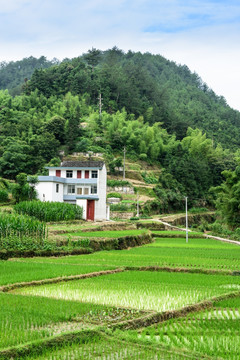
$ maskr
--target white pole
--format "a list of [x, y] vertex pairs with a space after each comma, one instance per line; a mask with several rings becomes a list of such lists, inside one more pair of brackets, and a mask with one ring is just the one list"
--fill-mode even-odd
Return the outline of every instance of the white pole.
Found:
[[135, 216], [139, 217], [139, 200], [138, 191], [137, 193], [137, 215]]
[[124, 156], [123, 169], [123, 179], [125, 179], [125, 158], [126, 152], [126, 148], [124, 145]]
[[189, 198], [185, 197], [185, 202], [186, 206], [185, 204], [186, 210], [186, 243], [188, 243], [188, 220], [187, 205], [187, 199]]

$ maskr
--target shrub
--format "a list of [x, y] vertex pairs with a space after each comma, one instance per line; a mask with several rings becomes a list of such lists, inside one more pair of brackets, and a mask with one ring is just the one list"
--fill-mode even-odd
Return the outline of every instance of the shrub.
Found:
[[81, 207], [66, 203], [54, 202], [27, 201], [25, 201], [18, 204], [14, 207], [15, 211], [20, 214], [26, 214], [30, 216], [33, 216], [39, 220], [48, 222], [51, 221], [62, 221], [78, 219], [82, 219], [82, 209]]
[[111, 204], [110, 206], [110, 210], [113, 211], [126, 212], [130, 210], [130, 207], [126, 204], [118, 203], [120, 204]]
[[118, 180], [110, 179], [108, 180], [107, 181], [107, 186], [112, 187], [119, 186], [123, 186], [132, 185], [126, 180]]
[[116, 192], [112, 192], [108, 194], [107, 197], [108, 198], [117, 198], [122, 199], [122, 195], [120, 193]]
[[6, 190], [0, 189], [0, 202], [4, 202], [8, 201], [8, 192]]
[[135, 221], [141, 219], [139, 217], [135, 216], [133, 217], [131, 217], [130, 220], [134, 220]]
[[139, 217], [142, 219], [152, 219], [152, 217], [144, 214]]
[[143, 153], [142, 152], [139, 156], [139, 159], [143, 161], [146, 161], [148, 157], [147, 158], [147, 154]]
[[201, 207], [197, 208], [199, 207], [194, 207], [188, 210], [189, 213], [197, 213], [210, 211], [206, 208], [204, 207], [199, 208]]
[[153, 174], [147, 174], [146, 172], [142, 172], [144, 173], [141, 173], [143, 179], [145, 183], [150, 184], [157, 184], [159, 183], [159, 179]]

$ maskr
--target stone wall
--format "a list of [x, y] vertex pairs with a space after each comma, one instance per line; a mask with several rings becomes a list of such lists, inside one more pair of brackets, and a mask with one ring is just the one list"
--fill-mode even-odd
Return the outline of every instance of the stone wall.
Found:
[[134, 194], [134, 188], [131, 186], [116, 186], [112, 187], [108, 186], [107, 188], [107, 192], [117, 192], [121, 193]]
[[124, 212], [110, 211], [110, 218], [128, 219], [129, 219], [134, 216], [134, 213], [132, 212]]

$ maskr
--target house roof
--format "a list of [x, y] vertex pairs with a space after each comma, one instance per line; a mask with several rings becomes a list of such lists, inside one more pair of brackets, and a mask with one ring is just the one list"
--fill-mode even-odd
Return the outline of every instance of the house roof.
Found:
[[65, 161], [61, 163], [61, 167], [65, 167], [73, 168], [71, 167], [78, 168], [102, 168], [104, 164], [104, 162], [102, 161]]

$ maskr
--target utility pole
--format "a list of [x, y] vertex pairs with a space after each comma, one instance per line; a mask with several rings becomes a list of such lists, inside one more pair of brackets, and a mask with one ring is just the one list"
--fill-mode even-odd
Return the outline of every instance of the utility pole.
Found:
[[102, 107], [103, 105], [102, 100], [102, 96], [100, 92], [98, 99], [99, 101], [99, 119], [98, 123], [100, 131], [101, 134], [102, 132]]
[[123, 179], [125, 179], [125, 162], [126, 150], [126, 146], [124, 146], [124, 151], [123, 149], [124, 155], [123, 168]]
[[139, 217], [139, 195], [137, 190], [137, 215], [135, 216]]
[[185, 197], [185, 201], [186, 213], [186, 243], [188, 243], [188, 219], [187, 204], [187, 199], [189, 198]]
[[101, 118], [102, 110], [102, 105], [103, 107], [101, 92], [98, 99], [99, 101], [99, 112]]

